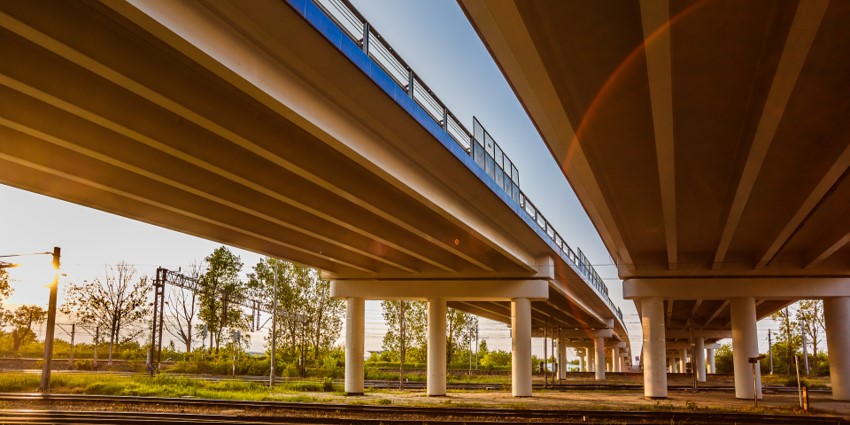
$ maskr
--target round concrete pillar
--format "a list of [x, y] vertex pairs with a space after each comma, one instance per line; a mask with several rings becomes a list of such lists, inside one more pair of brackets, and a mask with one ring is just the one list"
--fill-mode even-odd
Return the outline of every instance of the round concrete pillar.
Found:
[[834, 400], [850, 401], [850, 330], [847, 326], [850, 321], [850, 297], [838, 297], [823, 299], [825, 324], [832, 390], [832, 396]]
[[706, 350], [707, 352], [708, 373], [711, 374], [715, 374], [716, 372], [715, 357], [715, 350], [714, 348], [710, 348]]
[[595, 379], [598, 381], [605, 380], [606, 367], [605, 342], [605, 338], [600, 336], [594, 337], [595, 359]]
[[666, 398], [668, 394], [667, 389], [666, 360], [666, 350], [663, 299], [659, 297], [641, 298], [641, 317], [643, 336], [644, 392], [646, 398]]
[[531, 330], [531, 307], [530, 300], [526, 298], [517, 298], [512, 300], [511, 305], [511, 311], [512, 361], [512, 394], [516, 397], [532, 397]]
[[696, 370], [698, 382], [706, 382], [705, 352], [704, 342], [704, 338], [698, 337], [694, 339], [695, 345], [693, 353], [693, 366]]
[[758, 338], [757, 334], [755, 301], [752, 296], [730, 299], [730, 304], [732, 327], [733, 357], [735, 387], [736, 397], [740, 399], [753, 399], [753, 380], [756, 379], [756, 398], [762, 399], [760, 370], [757, 364], [754, 378], [752, 365], [747, 359], [758, 356]]
[[364, 393], [364, 342], [365, 312], [365, 302], [363, 298], [348, 298], [346, 301], [346, 331], [345, 354], [345, 380], [344, 387], [346, 394], [353, 395], [359, 395]]
[[446, 327], [447, 313], [446, 300], [442, 298], [434, 298], [428, 300], [427, 321], [427, 331], [428, 335], [427, 344], [427, 396], [446, 396]]
[[587, 372], [586, 353], [585, 349], [580, 348], [576, 348], [577, 355], [579, 358], [579, 371], [582, 372]]
[[586, 348], [587, 356], [587, 360], [588, 372], [595, 372], [596, 370], [596, 363], [595, 359], [596, 357], [595, 353], [595, 349], [591, 348]]
[[612, 350], [612, 371], [615, 372], [621, 372], [620, 355], [619, 348], [617, 347], [613, 347]]
[[567, 349], [566, 345], [563, 341], [559, 339], [558, 342], [558, 379], [562, 380], [566, 378], [567, 361]]

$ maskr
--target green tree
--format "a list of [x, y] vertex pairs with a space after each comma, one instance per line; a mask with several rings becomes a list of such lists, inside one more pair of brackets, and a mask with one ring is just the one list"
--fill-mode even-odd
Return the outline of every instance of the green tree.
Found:
[[427, 342], [425, 337], [427, 322], [426, 303], [421, 301], [386, 300], [381, 303], [383, 316], [388, 329], [383, 339], [383, 349], [398, 356], [399, 362], [399, 384], [403, 385], [404, 366], [408, 352], [415, 348], [423, 348]]
[[[318, 360], [322, 354], [330, 350], [340, 334], [344, 312], [344, 302], [330, 298], [330, 282], [321, 278], [316, 270], [302, 265], [271, 258], [265, 258], [256, 264], [248, 277], [248, 290], [261, 296], [269, 305], [273, 304], [273, 294], [277, 292], [278, 306], [278, 332], [277, 347], [285, 353], [297, 356], [301, 365], [305, 364], [309, 356], [314, 360]], [[275, 272], [277, 276], [277, 291], [273, 289]]]
[[512, 357], [511, 353], [501, 350], [493, 350], [495, 351], [490, 351], [483, 355], [480, 361], [480, 366], [490, 369], [504, 367], [511, 365]]
[[825, 325], [823, 311], [823, 305], [821, 300], [803, 300], [799, 302], [799, 308], [797, 314], [799, 320], [802, 320], [803, 325], [803, 329], [812, 348], [811, 356], [812, 364], [812, 369], [816, 375], [819, 373], [818, 362], [818, 347], [825, 333]]
[[460, 310], [449, 308], [447, 314], [446, 353], [446, 358], [447, 364], [451, 364], [455, 360], [459, 360], [455, 354], [464, 350], [468, 352], [471, 342], [475, 337], [476, 331], [478, 327], [478, 317], [472, 314], [464, 312]]
[[715, 361], [716, 373], [733, 373], [734, 369], [734, 364], [733, 357], [732, 348], [730, 344], [723, 344], [720, 348], [715, 351]]
[[792, 373], [793, 361], [793, 355], [797, 352], [801, 345], [801, 338], [798, 332], [797, 326], [792, 316], [793, 312], [788, 306], [779, 310], [769, 317], [779, 325], [779, 331], [777, 335], [777, 343], [774, 350], [775, 356], [787, 359], [784, 365], [786, 369], [786, 374], [790, 375]]
[[9, 315], [9, 322], [12, 327], [11, 335], [13, 342], [13, 346], [12, 351], [17, 353], [21, 345], [26, 342], [31, 340], [35, 340], [36, 335], [32, 329], [33, 325], [39, 324], [45, 321], [47, 316], [47, 311], [38, 306], [32, 305], [21, 305], [13, 313]]
[[122, 262], [114, 266], [107, 267], [104, 276], [95, 278], [91, 282], [85, 281], [81, 284], [71, 284], [66, 291], [66, 301], [59, 310], [72, 317], [80, 324], [100, 327], [109, 331], [109, 348], [108, 365], [112, 362], [114, 346], [123, 340], [132, 340], [147, 329], [139, 324], [148, 314], [149, 310], [147, 304], [151, 286], [147, 277], [136, 277], [137, 272], [134, 266]]
[[199, 279], [199, 302], [198, 317], [205, 323], [210, 341], [209, 347], [218, 355], [222, 336], [225, 329], [234, 330], [238, 329], [245, 330], [245, 323], [239, 303], [244, 299], [245, 286], [238, 277], [243, 265], [240, 258], [222, 245], [204, 259], [207, 264], [206, 272]]

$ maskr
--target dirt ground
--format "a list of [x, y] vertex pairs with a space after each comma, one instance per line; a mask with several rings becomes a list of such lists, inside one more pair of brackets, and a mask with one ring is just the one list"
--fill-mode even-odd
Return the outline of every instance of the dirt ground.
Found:
[[[756, 409], [752, 400], [740, 400], [735, 397], [733, 376], [727, 375], [709, 376], [707, 383], [700, 383], [700, 389], [694, 393], [692, 376], [671, 374], [668, 378], [668, 399], [654, 400], [644, 398], [642, 388], [635, 388], [634, 385], [642, 385], [642, 374], [618, 374], [608, 374], [607, 384], [623, 384], [623, 389], [608, 390], [584, 389], [580, 385], [597, 383], [591, 374], [575, 374], [563, 383], [578, 385], [569, 389], [541, 390], [535, 389], [532, 398], [513, 398], [509, 391], [454, 391], [450, 389], [446, 397], [428, 397], [422, 390], [384, 391], [367, 392], [363, 397], [332, 396], [320, 393], [311, 394], [325, 402], [404, 405], [419, 406], [491, 407], [496, 408], [594, 410], [600, 409], [617, 410], [679, 410], [755, 412], [769, 414], [791, 414], [800, 413], [798, 393], [766, 389]], [[813, 413], [830, 414], [850, 418], [850, 402], [832, 401], [830, 392], [814, 392], [809, 393], [810, 409]], [[535, 379], [535, 384], [542, 384], [542, 379]]]

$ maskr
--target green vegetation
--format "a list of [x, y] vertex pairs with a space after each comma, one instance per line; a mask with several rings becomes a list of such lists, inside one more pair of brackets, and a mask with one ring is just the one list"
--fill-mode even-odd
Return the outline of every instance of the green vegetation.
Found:
[[[140, 375], [132, 376], [97, 374], [54, 374], [51, 379], [51, 390], [57, 393], [107, 395], [179, 397], [191, 397], [217, 399], [300, 401], [317, 401], [316, 397], [294, 394], [300, 392], [332, 392], [338, 390], [332, 380], [314, 381], [299, 381], [280, 384], [273, 389], [261, 383], [234, 381], [210, 381], [165, 375], [153, 377]], [[34, 392], [38, 390], [40, 374], [4, 373], [0, 378], [0, 392]]]

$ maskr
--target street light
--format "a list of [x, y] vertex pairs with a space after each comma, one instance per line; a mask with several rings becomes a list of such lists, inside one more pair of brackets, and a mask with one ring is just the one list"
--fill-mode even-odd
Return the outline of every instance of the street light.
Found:
[[[55, 324], [56, 320], [56, 310], [60, 262], [60, 248], [55, 246], [52, 252], [42, 252], [26, 254], [5, 255], [1, 257], [17, 257], [27, 255], [52, 255], [52, 264], [55, 271], [52, 282], [49, 287], [50, 289], [47, 326], [45, 337], [43, 367], [40, 387], [40, 391], [44, 393], [49, 392], [50, 372], [51, 372]], [[0, 262], [0, 268], [7, 268], [19, 266], [18, 264]]]

